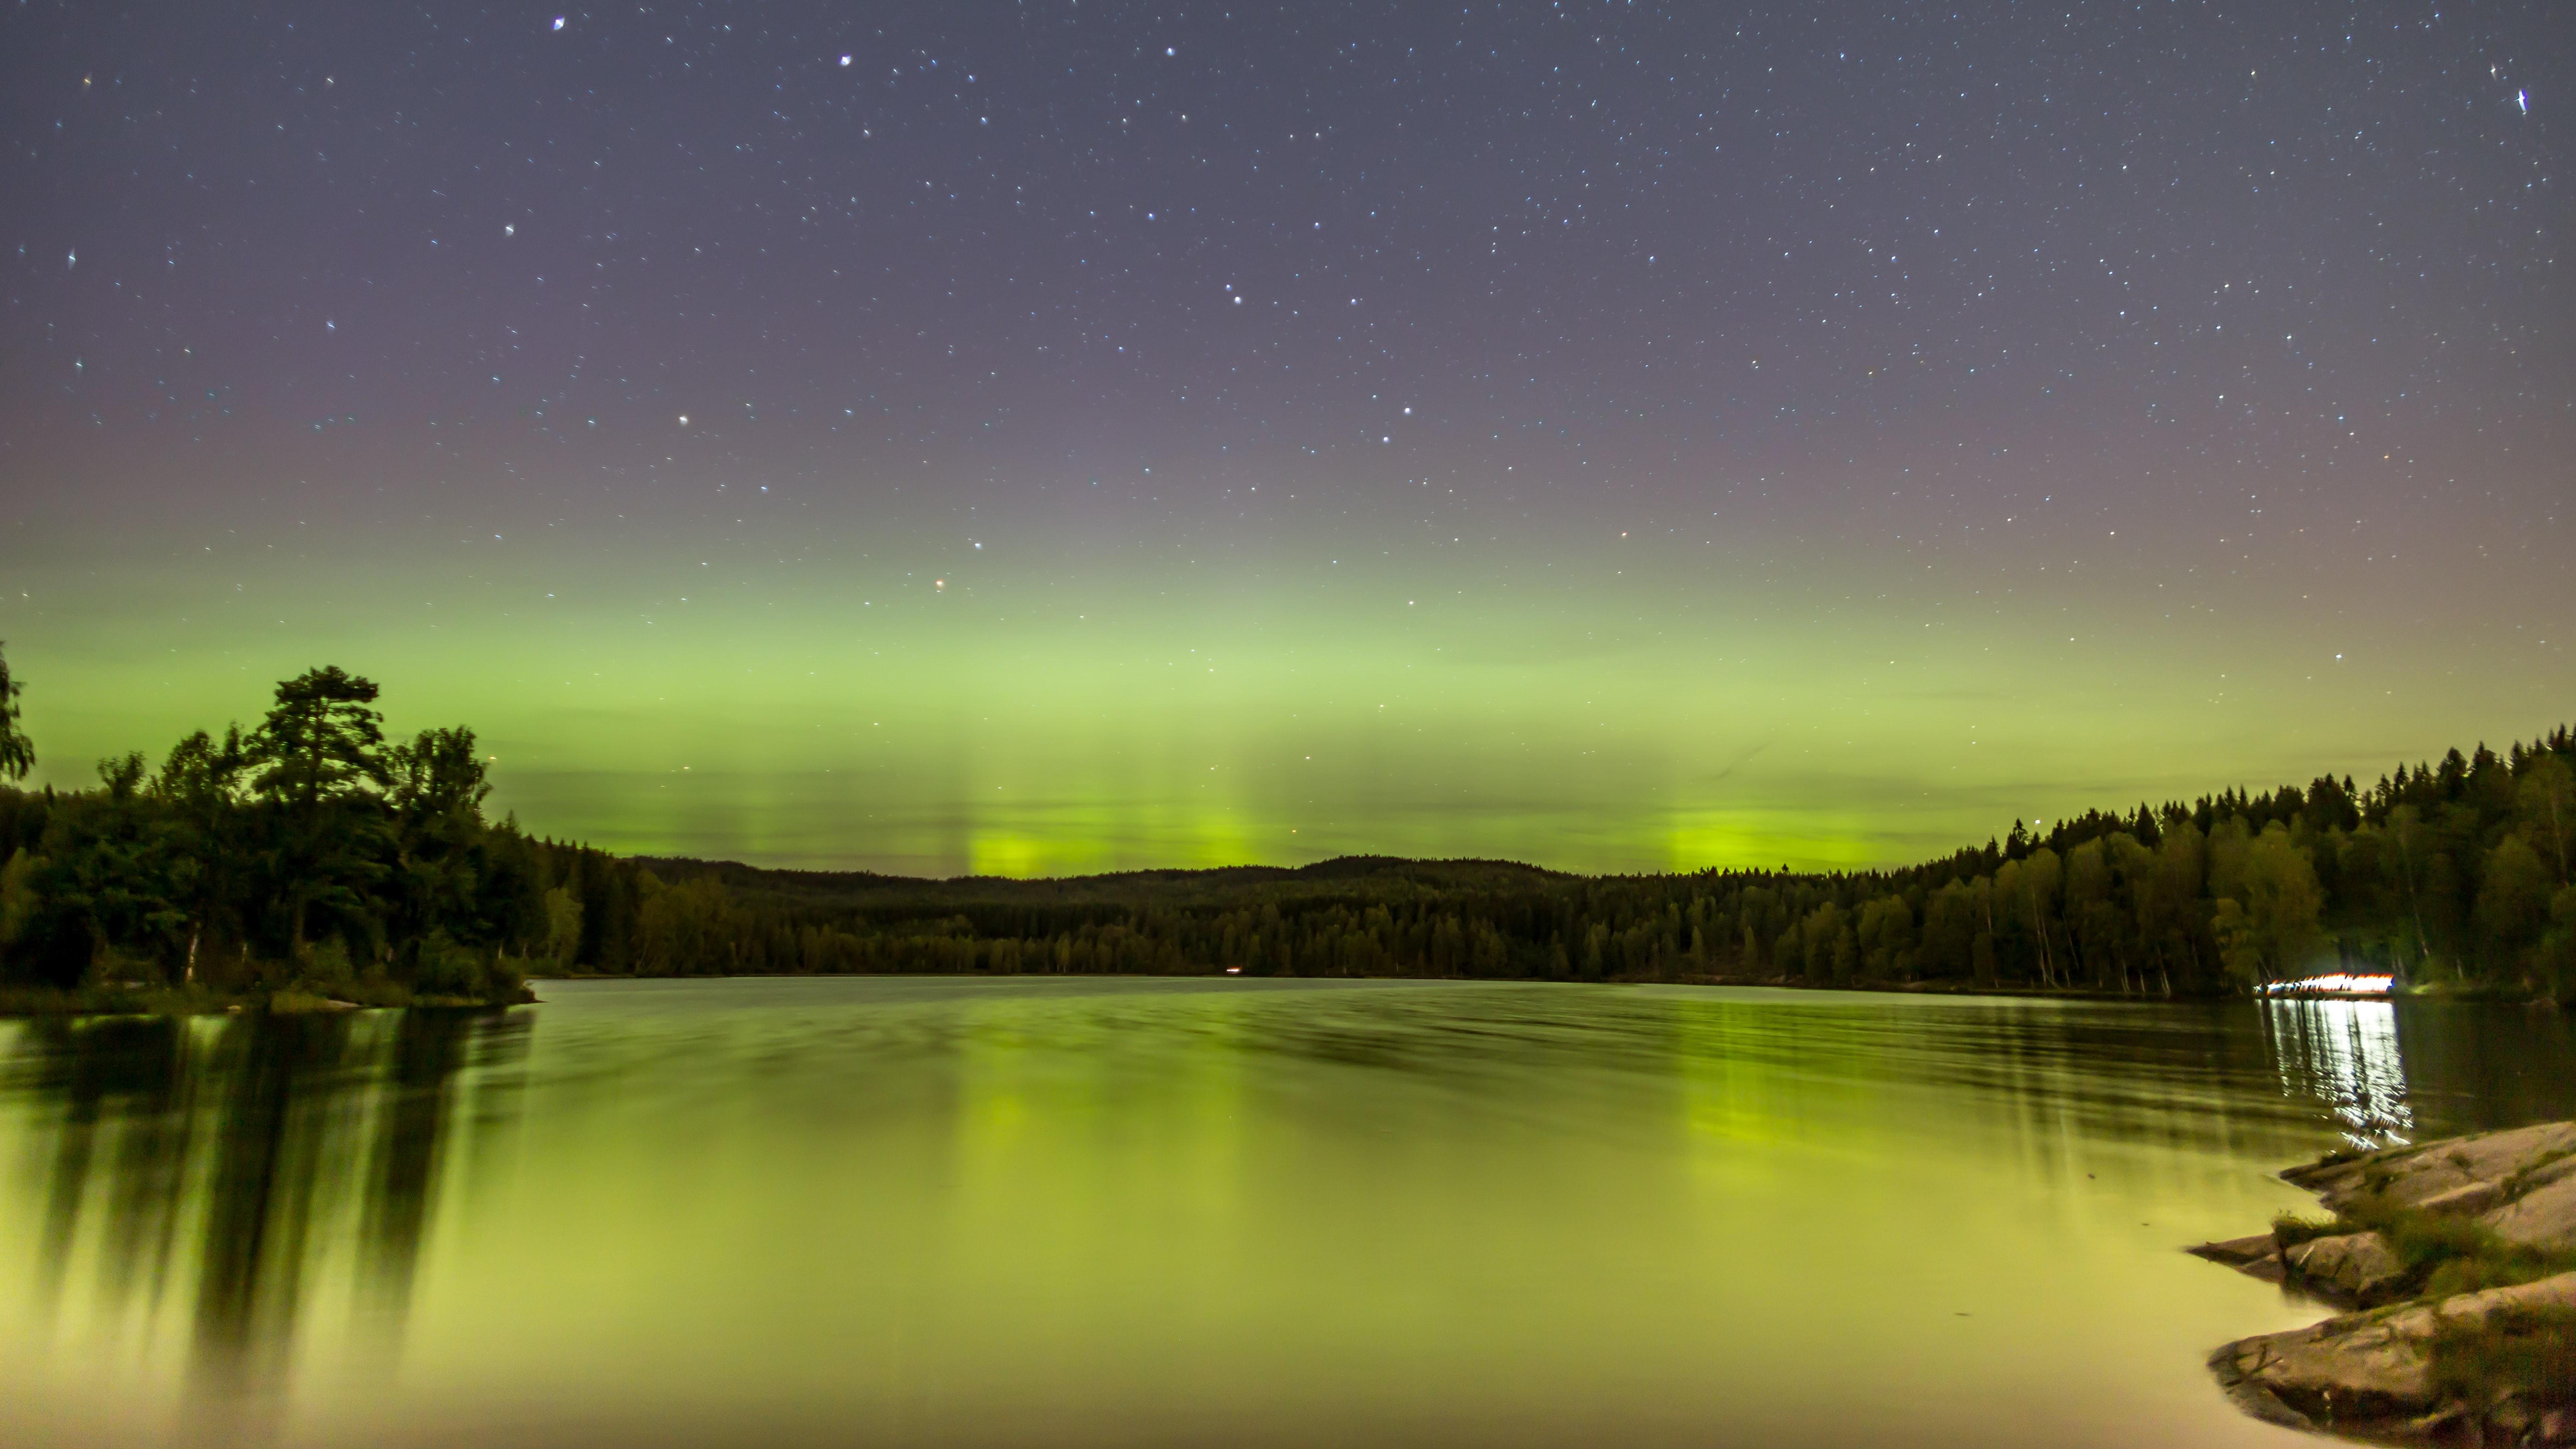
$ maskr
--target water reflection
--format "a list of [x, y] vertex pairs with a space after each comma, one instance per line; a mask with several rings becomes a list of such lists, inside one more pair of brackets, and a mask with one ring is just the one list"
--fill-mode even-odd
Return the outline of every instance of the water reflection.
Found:
[[508, 1067], [524, 1055], [527, 1015], [418, 1011], [395, 1014], [244, 1015], [220, 1020], [120, 1019], [29, 1023], [9, 1057], [9, 1107], [43, 1186], [36, 1275], [48, 1317], [121, 1327], [151, 1343], [173, 1309], [185, 1323], [165, 1325], [184, 1346], [185, 1377], [193, 1396], [256, 1401], [281, 1389], [298, 1330], [323, 1284], [345, 1289], [355, 1319], [398, 1329], [437, 1199], [441, 1166], [465, 1069]]
[[2311, 1099], [2329, 1110], [2352, 1145], [2367, 1149], [2410, 1142], [2415, 1131], [2397, 1008], [2392, 1002], [2324, 999], [2273, 999], [2261, 1003], [2265, 1029], [2273, 1049], [2284, 1094], [2294, 1100]]
[[2276, 1000], [2243, 1008], [2259, 1012], [2266, 1047], [2285, 1098], [2324, 1112], [2352, 1145], [2372, 1147], [2518, 1125], [2576, 1114], [2576, 1038], [2565, 1013], [2554, 1008], [2465, 1002]]
[[2178, 1256], [2177, 1243], [2237, 1234], [2302, 1201], [2271, 1174], [2346, 1137], [2420, 1139], [2576, 1112], [2576, 1048], [2560, 1015], [2428, 1002], [2098, 1003], [1523, 984], [902, 979], [561, 983], [520, 1013], [0, 1026], [0, 1443], [664, 1445], [1397, 1444], [1455, 1440], [1515, 1449], [1592, 1445], [1933, 1443], [2266, 1446], [2284, 1442], [2215, 1395], [2200, 1365], [2211, 1342], [2295, 1323], [2308, 1310]]

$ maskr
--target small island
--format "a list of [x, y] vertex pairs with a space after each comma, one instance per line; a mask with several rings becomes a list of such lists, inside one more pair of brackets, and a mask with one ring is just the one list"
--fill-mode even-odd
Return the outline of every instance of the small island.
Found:
[[2380, 1442], [2540, 1445], [2576, 1444], [2576, 1122], [2554, 1122], [2360, 1154], [2338, 1154], [2283, 1172], [2284, 1179], [2316, 1193], [2331, 1215], [2317, 1220], [2284, 1215], [2268, 1233], [2196, 1246], [2191, 1252], [2349, 1310], [2307, 1328], [2247, 1338], [2220, 1347], [2210, 1361], [2224, 1389], [2246, 1411], [2274, 1423]]

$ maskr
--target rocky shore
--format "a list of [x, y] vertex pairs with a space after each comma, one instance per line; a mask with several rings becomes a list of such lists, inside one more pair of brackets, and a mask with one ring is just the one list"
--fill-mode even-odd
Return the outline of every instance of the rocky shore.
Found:
[[2281, 1424], [2384, 1442], [2477, 1445], [2576, 1445], [2576, 1122], [2560, 1122], [2323, 1160], [2281, 1174], [2315, 1193], [2334, 1216], [2320, 1221], [2283, 1217], [2270, 1233], [2197, 1246], [2194, 1253], [2351, 1310], [2307, 1328], [2243, 1339], [2220, 1348], [2210, 1361], [2224, 1389], [2251, 1414]]

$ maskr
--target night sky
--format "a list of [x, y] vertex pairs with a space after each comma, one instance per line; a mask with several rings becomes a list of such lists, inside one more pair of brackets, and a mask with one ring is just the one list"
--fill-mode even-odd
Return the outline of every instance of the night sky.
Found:
[[600, 8], [32, 4], [1, 16], [0, 624], [47, 782], [85, 783], [97, 757], [258, 716], [275, 679], [327, 662], [377, 678], [393, 729], [472, 723], [523, 825], [616, 848], [947, 874], [1301, 861], [1347, 852], [1504, 856], [1581, 870], [1896, 863], [2071, 810], [2387, 765], [2576, 718], [2567, 135], [2576, 6], [2530, 5], [1628, 5], [653, 4]]

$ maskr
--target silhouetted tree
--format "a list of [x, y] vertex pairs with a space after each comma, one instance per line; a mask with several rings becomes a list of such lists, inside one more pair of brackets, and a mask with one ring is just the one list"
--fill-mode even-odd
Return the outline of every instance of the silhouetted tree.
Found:
[[278, 685], [274, 705], [250, 743], [254, 790], [282, 808], [286, 816], [279, 863], [290, 914], [292, 951], [302, 955], [310, 906], [318, 903], [345, 909], [356, 904], [355, 884], [374, 872], [365, 850], [372, 812], [344, 807], [366, 803], [388, 783], [380, 715], [373, 707], [380, 691], [373, 682], [332, 666], [313, 670]]
[[4, 653], [0, 653], [0, 779], [22, 780], [33, 768], [36, 759], [32, 744], [19, 727], [20, 707], [18, 701], [24, 686], [11, 675]]

